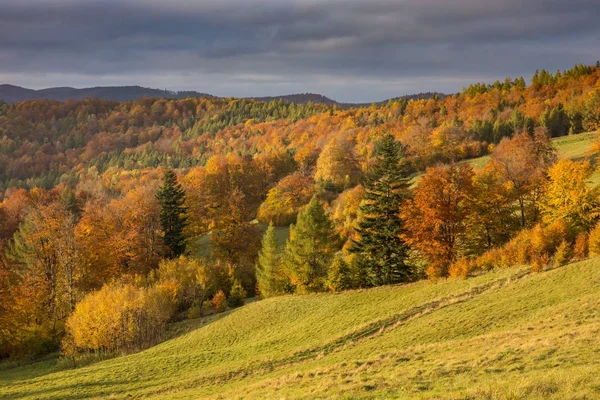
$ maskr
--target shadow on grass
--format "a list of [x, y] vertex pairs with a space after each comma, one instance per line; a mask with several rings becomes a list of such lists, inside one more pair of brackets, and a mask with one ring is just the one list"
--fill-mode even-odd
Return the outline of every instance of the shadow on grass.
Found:
[[[50, 387], [39, 389], [19, 391], [19, 387], [15, 387], [16, 390], [2, 396], [3, 399], [19, 399], [25, 396], [35, 398], [52, 399], [61, 400], [65, 399], [65, 392], [69, 393], [68, 399], [109, 398], [115, 396], [124, 397], [133, 391], [124, 388], [133, 382], [129, 380], [120, 380], [116, 381], [90, 382], [84, 382], [70, 385], [60, 386], [60, 388]], [[157, 385], [151, 383], [143, 385], [136, 385], [135, 391], [150, 388]], [[123, 388], [115, 390], [119, 386]], [[107, 390], [101, 390], [104, 386]]]

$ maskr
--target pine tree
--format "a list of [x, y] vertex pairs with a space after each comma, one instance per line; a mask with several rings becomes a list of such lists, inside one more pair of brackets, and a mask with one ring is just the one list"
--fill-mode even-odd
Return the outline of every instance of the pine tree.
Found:
[[177, 176], [173, 170], [169, 169], [164, 173], [163, 186], [158, 190], [157, 197], [160, 204], [160, 215], [161, 225], [164, 236], [164, 242], [167, 248], [167, 257], [172, 258], [178, 257], [184, 253], [186, 248], [186, 242], [183, 231], [187, 223], [186, 213], [187, 209], [184, 205], [185, 201], [185, 192], [181, 186], [177, 181]]
[[259, 253], [256, 268], [256, 276], [259, 295], [263, 298], [275, 296], [284, 293], [283, 284], [280, 272], [281, 254], [277, 242], [274, 226], [270, 224], [262, 239], [262, 247]]
[[365, 182], [365, 193], [360, 208], [360, 219], [356, 230], [359, 238], [353, 241], [349, 251], [357, 255], [360, 262], [359, 267], [365, 269], [362, 278], [361, 286], [375, 286], [409, 281], [412, 274], [412, 269], [406, 262], [409, 248], [402, 238], [405, 222], [400, 215], [400, 207], [409, 194], [409, 179], [404, 168], [404, 158], [402, 146], [399, 142], [395, 141], [391, 134], [386, 134], [377, 142], [375, 155], [377, 159], [371, 175]]
[[290, 237], [286, 244], [285, 255], [285, 268], [292, 284], [299, 293], [320, 291], [324, 291], [329, 267], [341, 244], [339, 238], [336, 234], [333, 225], [325, 211], [322, 204], [315, 196], [303, 211], [299, 213], [296, 225], [290, 225]]

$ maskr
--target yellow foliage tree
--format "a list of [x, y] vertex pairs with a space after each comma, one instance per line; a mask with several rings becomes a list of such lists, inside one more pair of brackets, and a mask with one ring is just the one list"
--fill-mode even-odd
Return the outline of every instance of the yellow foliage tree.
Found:
[[600, 192], [598, 187], [590, 187], [589, 179], [593, 171], [589, 161], [575, 162], [565, 159], [557, 162], [548, 172], [549, 179], [545, 187], [544, 196], [541, 205], [544, 221], [550, 223], [557, 219], [565, 220], [574, 234], [580, 232], [587, 231], [593, 227], [600, 217]]

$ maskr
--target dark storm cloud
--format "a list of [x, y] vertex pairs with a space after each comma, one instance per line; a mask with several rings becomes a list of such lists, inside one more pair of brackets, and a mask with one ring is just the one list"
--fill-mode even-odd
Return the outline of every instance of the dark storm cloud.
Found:
[[600, 57], [600, 9], [597, 0], [410, 0], [400, 1], [378, 0], [363, 1], [337, 0], [258, 1], [108, 0], [3, 0], [0, 4], [0, 80], [30, 86], [118, 84], [134, 84], [206, 91], [221, 95], [252, 95], [277, 94], [293, 91], [317, 91], [344, 100], [372, 100], [414, 91], [436, 90], [454, 91], [467, 82], [502, 78], [507, 75], [529, 75], [537, 68], [566, 68], [578, 62], [592, 62]]

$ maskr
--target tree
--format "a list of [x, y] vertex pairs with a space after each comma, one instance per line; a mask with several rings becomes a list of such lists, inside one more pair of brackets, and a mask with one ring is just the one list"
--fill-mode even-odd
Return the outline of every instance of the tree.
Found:
[[187, 223], [186, 213], [187, 209], [184, 205], [185, 201], [185, 192], [177, 181], [177, 176], [173, 170], [167, 169], [164, 174], [163, 185], [157, 192], [157, 198], [160, 204], [160, 219], [164, 237], [162, 237], [167, 248], [167, 258], [175, 258], [183, 254], [186, 248], [186, 240], [183, 234], [183, 231]]
[[262, 239], [262, 247], [259, 253], [256, 268], [256, 274], [258, 293], [261, 298], [266, 298], [278, 295], [284, 293], [284, 284], [281, 269], [281, 254], [276, 238], [274, 226], [270, 223]]
[[334, 254], [339, 250], [340, 241], [334, 230], [333, 225], [325, 211], [322, 204], [315, 196], [303, 211], [299, 213], [296, 225], [290, 225], [290, 235], [286, 245], [284, 256], [285, 268], [291, 283], [297, 292], [303, 293], [308, 292], [323, 291], [329, 267], [333, 259]]
[[504, 138], [492, 153], [492, 166], [501, 175], [503, 182], [511, 185], [519, 206], [522, 227], [529, 226], [537, 221], [539, 214], [539, 201], [545, 180], [546, 171], [552, 165], [556, 158], [556, 152], [544, 131], [537, 130], [533, 137], [526, 133], [521, 133], [511, 138]]
[[214, 256], [218, 259], [228, 264], [235, 269], [234, 273], [248, 292], [255, 290], [255, 266], [257, 254], [260, 246], [260, 233], [256, 225], [250, 222], [250, 214], [246, 205], [246, 197], [239, 189], [235, 188], [227, 199], [222, 199], [221, 216], [216, 222], [210, 238]]
[[594, 227], [600, 216], [600, 189], [596, 187], [590, 187], [588, 181], [593, 171], [589, 161], [575, 162], [568, 160], [559, 160], [548, 172], [549, 179], [546, 184], [541, 207], [545, 223], [550, 223], [557, 219], [565, 221], [573, 234], [587, 231]]
[[385, 134], [377, 143], [375, 153], [376, 160], [371, 176], [366, 179], [363, 201], [360, 206], [360, 217], [356, 231], [358, 239], [353, 241], [349, 251], [360, 255], [366, 272], [367, 282], [361, 282], [362, 286], [375, 286], [408, 281], [412, 274], [412, 268], [406, 263], [409, 249], [403, 237], [405, 233], [405, 219], [400, 214], [400, 208], [409, 196], [409, 179], [406, 174], [402, 145], [394, 139], [391, 134]]
[[315, 176], [315, 180], [331, 184], [338, 190], [342, 190], [346, 188], [352, 187], [358, 183], [360, 176], [360, 170], [354, 154], [354, 150], [349, 142], [332, 139], [329, 143], [322, 151], [317, 161]]
[[470, 211], [467, 223], [468, 227], [466, 234], [469, 244], [469, 252], [473, 254], [479, 254], [508, 241], [519, 228], [520, 222], [515, 204], [515, 197], [511, 185], [503, 181], [497, 171], [487, 167], [482, 171], [476, 174], [473, 180], [473, 191], [470, 198]]
[[448, 276], [448, 268], [460, 255], [466, 228], [466, 222], [469, 211], [469, 199], [472, 192], [472, 180], [473, 174], [472, 167], [466, 164], [428, 168], [426, 173], [421, 179], [414, 191], [414, 198], [403, 211], [403, 216], [407, 221], [406, 225], [408, 243], [420, 252], [429, 264], [426, 273], [431, 278], [436, 278]]
[[268, 191], [267, 197], [258, 210], [257, 218], [260, 222], [267, 223], [272, 223], [278, 226], [286, 226], [294, 222], [301, 207], [308, 203], [314, 194], [314, 183], [310, 177], [296, 173], [289, 175], [283, 179], [274, 187]]
[[337, 254], [334, 259], [331, 265], [328, 273], [327, 284], [328, 289], [335, 292], [351, 289], [353, 285], [352, 272], [350, 267], [341, 254]]
[[81, 298], [80, 285], [83, 271], [80, 267], [79, 254], [75, 246], [74, 237], [74, 217], [59, 202], [52, 202], [48, 204], [40, 204], [32, 208], [15, 234], [9, 250], [9, 257], [21, 266], [19, 273], [24, 279], [23, 284], [29, 288], [27, 292], [27, 301], [33, 309], [31, 317], [34, 326], [42, 332], [46, 333], [50, 339], [56, 341], [62, 333], [63, 324], [67, 317], [73, 310], [77, 301]]

